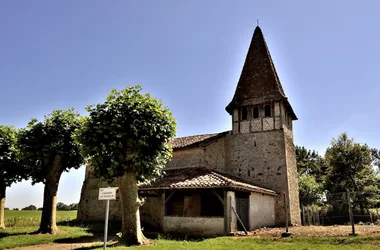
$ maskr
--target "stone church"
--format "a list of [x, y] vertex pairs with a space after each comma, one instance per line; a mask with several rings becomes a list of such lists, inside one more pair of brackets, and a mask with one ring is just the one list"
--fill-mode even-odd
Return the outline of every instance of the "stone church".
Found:
[[[226, 110], [231, 117], [232, 130], [220, 133], [197, 135], [172, 139], [173, 157], [165, 169], [166, 174], [152, 183], [139, 186], [139, 194], [147, 200], [140, 209], [141, 220], [144, 225], [158, 229], [164, 232], [175, 232], [202, 235], [225, 235], [241, 230], [250, 230], [266, 226], [284, 226], [287, 217], [289, 223], [295, 225], [300, 224], [299, 196], [296, 163], [292, 129], [293, 123], [297, 118], [282, 87], [260, 27], [256, 27], [247, 54], [240, 78], [231, 102], [227, 105]], [[91, 169], [87, 167], [78, 210], [78, 219], [84, 221], [100, 221], [104, 219], [105, 201], [98, 201], [98, 188], [106, 185], [91, 176]], [[110, 218], [117, 221], [121, 216], [119, 200], [111, 201]]]

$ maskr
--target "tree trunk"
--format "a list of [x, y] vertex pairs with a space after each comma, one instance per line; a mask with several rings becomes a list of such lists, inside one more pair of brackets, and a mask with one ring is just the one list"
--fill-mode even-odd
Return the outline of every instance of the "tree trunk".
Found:
[[5, 229], [4, 214], [5, 203], [6, 193], [6, 187], [5, 183], [0, 183], [0, 229]]
[[126, 172], [123, 176], [118, 178], [119, 194], [121, 202], [122, 222], [122, 240], [124, 244], [129, 245], [141, 245], [149, 243], [149, 242], [145, 237], [142, 232], [140, 222], [139, 208], [140, 204], [140, 200], [138, 196], [138, 190], [136, 177], [134, 172]]
[[48, 167], [47, 171], [45, 184], [44, 191], [44, 195], [43, 206], [40, 224], [39, 228], [38, 233], [49, 234], [55, 234], [58, 230], [56, 223], [56, 215], [57, 195], [58, 187], [60, 178], [62, 173], [61, 168], [61, 156], [56, 156], [52, 165], [52, 166]]

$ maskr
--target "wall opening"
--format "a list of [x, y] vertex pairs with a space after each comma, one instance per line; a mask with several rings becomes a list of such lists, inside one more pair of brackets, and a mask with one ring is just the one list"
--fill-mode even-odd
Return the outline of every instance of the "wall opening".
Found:
[[264, 109], [265, 117], [271, 117], [272, 115], [272, 110], [270, 105], [265, 105]]
[[[221, 202], [211, 190], [190, 190], [188, 191], [177, 191], [169, 200], [166, 205], [166, 216], [192, 217], [205, 217], [203, 216], [212, 217], [224, 217], [224, 208]], [[223, 192], [219, 193], [216, 190], [220, 197], [223, 197]]]
[[259, 107], [254, 107], [253, 110], [253, 119], [255, 119], [259, 118]]
[[244, 120], [248, 120], [248, 108], [244, 107], [243, 109], [242, 107], [241, 119]]
[[[236, 202], [236, 211], [244, 225], [245, 229], [249, 229], [249, 197], [250, 193], [244, 192], [235, 192]], [[238, 230], [243, 230], [243, 228], [239, 222], [238, 225]]]

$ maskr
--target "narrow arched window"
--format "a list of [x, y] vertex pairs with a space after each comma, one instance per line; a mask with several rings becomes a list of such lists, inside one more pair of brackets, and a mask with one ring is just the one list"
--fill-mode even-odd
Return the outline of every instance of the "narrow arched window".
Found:
[[272, 115], [272, 110], [270, 105], [265, 105], [264, 109], [265, 113], [265, 117], [271, 117]]
[[242, 120], [247, 120], [248, 118], [248, 108], [244, 107], [243, 109], [242, 107], [242, 111], [241, 116]]

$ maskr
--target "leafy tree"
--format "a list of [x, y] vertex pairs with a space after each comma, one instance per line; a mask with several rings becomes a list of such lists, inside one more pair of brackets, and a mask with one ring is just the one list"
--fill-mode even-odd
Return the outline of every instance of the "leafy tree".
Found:
[[29, 206], [22, 208], [22, 210], [37, 210], [37, 207], [33, 205], [29, 205]]
[[60, 178], [62, 173], [73, 168], [77, 169], [85, 162], [80, 152], [79, 145], [74, 139], [76, 130], [81, 126], [80, 117], [78, 113], [74, 112], [74, 109], [56, 110], [49, 115], [45, 117], [44, 121], [40, 122], [36, 119], [32, 119], [26, 129], [21, 130], [18, 142], [22, 161], [26, 166], [31, 177], [33, 184], [41, 182], [45, 184], [44, 191], [43, 207], [39, 231], [41, 233], [49, 233], [54, 234], [58, 229], [56, 225], [56, 212], [57, 192]]
[[326, 188], [331, 193], [335, 193], [344, 192], [348, 189], [354, 202], [353, 204], [355, 209], [360, 210], [361, 214], [365, 214], [365, 210], [373, 206], [379, 199], [379, 177], [371, 166], [374, 160], [373, 152], [366, 144], [362, 145], [349, 138], [346, 133], [342, 133], [337, 139], [333, 139], [330, 147], [327, 149], [325, 158], [328, 166], [328, 174], [326, 180]]
[[295, 148], [297, 165], [297, 169], [299, 176], [309, 174], [315, 177], [316, 181], [321, 182], [323, 182], [324, 178], [327, 173], [327, 167], [325, 163], [324, 158], [322, 157], [315, 151], [308, 150], [304, 147], [296, 146]]
[[380, 171], [380, 150], [376, 149], [377, 148], [372, 148], [371, 150], [372, 156], [372, 160], [373, 166], [377, 168], [377, 171]]
[[323, 193], [323, 187], [322, 183], [318, 183], [313, 175], [309, 174], [306, 174], [299, 176], [299, 194], [300, 202], [302, 206], [307, 206], [319, 203], [322, 197]]
[[17, 211], [20, 209], [18, 208], [14, 208], [11, 210]]
[[69, 205], [69, 210], [78, 210], [78, 203], [73, 203]]
[[70, 210], [70, 206], [67, 205], [61, 202], [58, 202], [57, 205], [57, 210], [61, 211], [65, 211]]
[[146, 181], [160, 175], [164, 166], [171, 156], [171, 147], [167, 140], [175, 136], [175, 121], [168, 109], [161, 102], [148, 94], [142, 95], [140, 86], [133, 87], [129, 86], [121, 91], [113, 90], [103, 104], [91, 105], [86, 108], [90, 115], [85, 120], [80, 138], [83, 148], [84, 154], [90, 158], [91, 166], [96, 176], [109, 182], [117, 180], [120, 196], [122, 211], [122, 241], [128, 245], [137, 244], [143, 244], [147, 241], [141, 230], [139, 211], [140, 202], [137, 186], [138, 182]]
[[319, 203], [323, 195], [324, 189], [324, 181], [326, 173], [327, 168], [323, 158], [315, 151], [308, 150], [304, 147], [296, 146], [295, 148], [297, 164], [297, 168], [299, 180], [299, 192], [300, 202], [301, 206], [307, 206]]
[[8, 187], [13, 183], [21, 180], [25, 175], [25, 170], [19, 163], [18, 158], [17, 151], [15, 147], [16, 143], [17, 130], [11, 126], [6, 126], [0, 125], [0, 229], [5, 229], [4, 218], [4, 210], [6, 195], [6, 187]]

